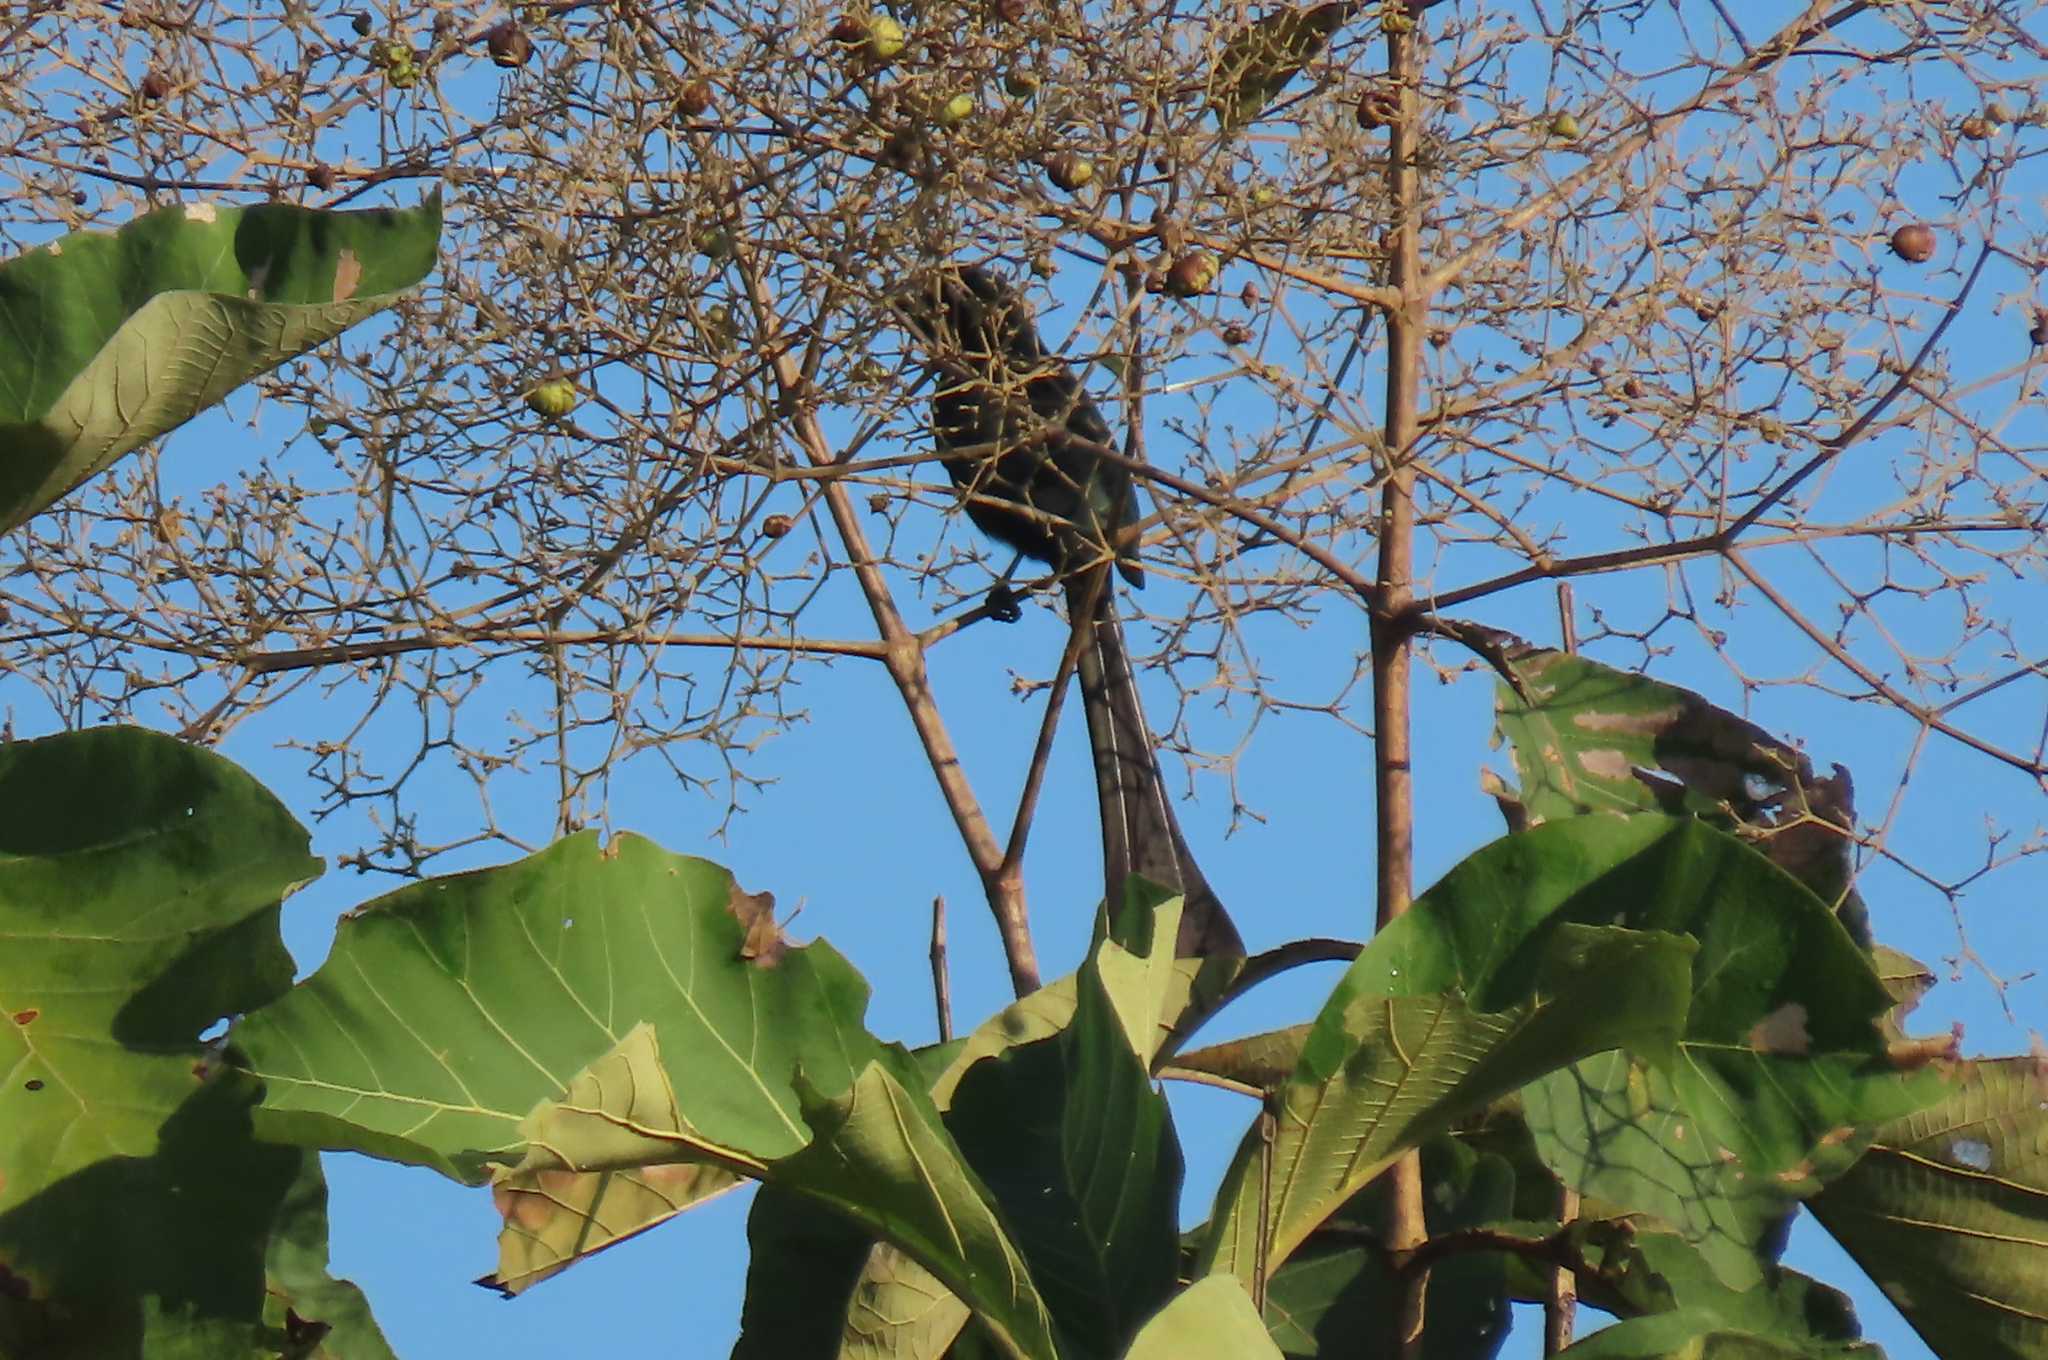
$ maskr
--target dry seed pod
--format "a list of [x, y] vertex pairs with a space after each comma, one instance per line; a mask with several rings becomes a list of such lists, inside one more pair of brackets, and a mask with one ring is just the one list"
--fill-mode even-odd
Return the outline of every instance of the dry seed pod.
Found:
[[707, 81], [693, 80], [683, 86], [676, 97], [674, 105], [676, 111], [686, 117], [700, 117], [709, 111], [713, 104], [713, 91]]
[[1936, 235], [1932, 228], [1924, 224], [1915, 223], [1904, 226], [1895, 231], [1890, 240], [1890, 248], [1899, 258], [1912, 263], [1924, 263], [1935, 254], [1937, 243]]
[[1093, 180], [1096, 171], [1092, 161], [1074, 152], [1059, 152], [1044, 162], [1048, 178], [1055, 186], [1064, 191], [1073, 192], [1084, 187]]
[[492, 61], [502, 68], [516, 68], [524, 65], [532, 54], [532, 41], [521, 26], [509, 18], [492, 27], [486, 34], [486, 46]]

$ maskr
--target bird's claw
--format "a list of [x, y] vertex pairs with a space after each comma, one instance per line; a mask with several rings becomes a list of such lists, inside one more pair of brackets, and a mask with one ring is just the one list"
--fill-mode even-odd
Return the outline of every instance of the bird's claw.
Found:
[[998, 582], [988, 593], [985, 604], [987, 616], [1001, 623], [1012, 624], [1021, 620], [1022, 612], [1017, 593], [1005, 582]]

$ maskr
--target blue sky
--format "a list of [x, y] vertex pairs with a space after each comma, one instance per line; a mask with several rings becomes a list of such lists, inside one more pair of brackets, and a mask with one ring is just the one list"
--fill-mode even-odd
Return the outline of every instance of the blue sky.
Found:
[[[892, 687], [872, 661], [801, 665], [792, 697], [809, 718], [765, 743], [749, 770], [767, 783], [747, 795], [748, 812], [729, 821], [719, 796], [680, 791], [654, 760], [628, 766], [611, 788], [611, 825], [730, 866], [747, 889], [773, 891], [797, 938], [828, 937], [872, 982], [871, 1029], [913, 1045], [935, 1038], [924, 938], [934, 896], [949, 901], [956, 1024], [963, 1031], [1010, 995], [981, 894]], [[399, 1355], [723, 1354], [737, 1330], [746, 1195], [733, 1194], [583, 1264], [510, 1303], [467, 1282], [491, 1269], [496, 1221], [488, 1197], [417, 1170], [329, 1156], [335, 1271], [361, 1283]], [[1363, 936], [1372, 918], [1371, 742], [1325, 716], [1279, 711], [1264, 715], [1240, 762], [1236, 792], [1253, 814], [1232, 825], [1225, 783], [1204, 777], [1181, 812], [1197, 855], [1255, 951], [1301, 935]], [[1654, 676], [1692, 688], [1802, 745], [1821, 769], [1840, 761], [1853, 771], [1867, 821], [1897, 805], [1889, 844], [1938, 879], [1961, 880], [1982, 858], [1990, 824], [2039, 837], [2043, 791], [2024, 777], [1935, 736], [1920, 745], [1910, 720], [1792, 683], [1743, 694], [1729, 663], [1698, 630], [1670, 628]], [[2003, 999], [1963, 950], [2016, 977], [2041, 960], [2048, 855], [1988, 875], [1955, 901], [1888, 862], [1871, 864], [1861, 882], [1878, 938], [1931, 964], [1942, 980], [1916, 1016], [1921, 1033], [1962, 1023], [1969, 1053], [2022, 1052], [2048, 1024], [2048, 993], [2039, 979], [2018, 980]], [[986, 809], [1004, 826], [1036, 731], [1040, 700], [1015, 697], [1011, 680], [1046, 676], [1065, 637], [1057, 618], [1036, 605], [1012, 628], [985, 623], [937, 650], [930, 661], [939, 703]], [[1491, 747], [1493, 682], [1483, 671], [1442, 680], [1425, 667], [1416, 684], [1417, 885], [1425, 885], [1502, 830], [1478, 772], [1505, 762]], [[1070, 705], [1025, 869], [1042, 962], [1049, 977], [1077, 963], [1101, 885], [1094, 802], [1076, 706]], [[287, 742], [320, 734], [361, 695], [304, 689], [233, 731], [223, 749], [276, 789], [330, 857], [356, 850], [373, 833], [350, 812], [315, 822], [321, 792]], [[196, 491], [260, 456], [319, 457], [303, 443], [286, 453], [297, 417], [243, 397], [167, 439], [162, 462], [168, 491]], [[1292, 698], [1335, 694], [1366, 645], [1363, 615], [1331, 604], [1304, 627], [1253, 622], [1261, 662]], [[1188, 1157], [1187, 1214], [1198, 1218], [1252, 1110], [1234, 1096], [1170, 1087]], [[287, 903], [287, 940], [305, 970], [325, 955], [337, 915], [393, 885], [389, 878], [333, 869]], [[1787, 1261], [1853, 1293], [1868, 1335], [1898, 1360], [1929, 1354], [1821, 1233], [1802, 1224]], [[1806, 642], [1754, 604], [1709, 614], [1748, 673], [1798, 677], [1816, 661]], [[1998, 308], [2029, 286], [2011, 270], [1950, 338], [1957, 373], [1985, 373], [2013, 364], [2012, 315]], [[1304, 1019], [1337, 970], [1304, 969], [1234, 1008], [1209, 1038]], [[1663, 611], [1672, 578], [1655, 572], [1578, 583], [1579, 618], [1654, 619]], [[2037, 741], [2048, 684], [2037, 676], [1972, 707], [1976, 727], [2024, 748]], [[1540, 583], [1487, 599], [1463, 613], [1543, 643], [1558, 640], [1555, 593]], [[2023, 656], [2048, 653], [2042, 581], [1990, 579], [1976, 602], [2013, 620]], [[433, 767], [412, 792], [431, 834], [461, 835], [477, 822], [472, 785]], [[1879, 497], [1888, 460], [1911, 454], [1904, 436], [1843, 461], [1829, 487], [1845, 503]], [[480, 726], [503, 725], [538, 692], [509, 665], [464, 704]], [[500, 790], [497, 812], [532, 836], [545, 837], [553, 783], [540, 774]], [[872, 627], [842, 590], [806, 618], [806, 632], [864, 638]], [[50, 730], [55, 720], [23, 681], [0, 678], [0, 698], [23, 736]], [[1755, 555], [1778, 578], [1810, 589], [1822, 583], [1796, 546]], [[1193, 728], [1227, 746], [1245, 729], [1247, 711], [1213, 712], [1196, 703]], [[1904, 640], [1935, 642], [1954, 624], [1937, 608], [1897, 616]], [[1724, 584], [1719, 567], [1699, 562], [1677, 573], [1705, 601]], [[2006, 435], [2020, 445], [2044, 442], [2039, 404], [2021, 410]], [[389, 755], [410, 739], [403, 716], [387, 716], [368, 744]], [[905, 580], [900, 598], [917, 627], [940, 605]], [[501, 845], [450, 857], [442, 871], [505, 859]], [[1169, 615], [1179, 596], [1157, 573], [1147, 596]], [[1343, 715], [1364, 726], [1371, 700], [1363, 687], [1348, 697]], [[1522, 1327], [1506, 1354], [1536, 1355], [1535, 1328]], [[1168, 712], [1175, 692], [1154, 674], [1151, 706]], [[1878, 262], [1898, 288], [1919, 286], [1892, 261]], [[1595, 646], [1592, 655], [1626, 664], [1635, 656]], [[1261, 411], [1220, 412], [1255, 426]], [[1369, 367], [1355, 391], [1376, 392]]]

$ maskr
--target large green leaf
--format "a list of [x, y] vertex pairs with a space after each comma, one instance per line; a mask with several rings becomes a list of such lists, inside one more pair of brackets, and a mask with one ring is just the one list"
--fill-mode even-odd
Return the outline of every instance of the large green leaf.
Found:
[[1709, 1310], [1682, 1309], [1621, 1322], [1596, 1332], [1559, 1353], [1574, 1360], [1883, 1360], [1883, 1353], [1877, 1346], [1856, 1342], [1791, 1342], [1778, 1337], [1722, 1326]]
[[1147, 1062], [1158, 1039], [1160, 1007], [1180, 986], [1172, 948], [1180, 919], [1177, 901], [1152, 917], [1153, 937], [1142, 955], [1104, 937], [1078, 975], [1075, 1014], [1057, 1035], [1007, 1050], [970, 1068], [955, 1088], [946, 1120], [966, 1157], [994, 1193], [1045, 1297], [1069, 1357], [1114, 1356], [1130, 1342], [1140, 1322], [1165, 1301], [1175, 1283], [1178, 1260], [1177, 1214], [1182, 1165], [1167, 1103], [1150, 1079]]
[[[1238, 959], [1176, 959], [1143, 943], [1171, 932], [1179, 911], [1176, 895], [1133, 877], [1116, 911], [1099, 913], [1088, 967], [1097, 969], [1133, 1050], [1152, 1063], [1182, 1024], [1212, 1005], [1242, 964]], [[851, 1357], [890, 1356], [902, 1360], [944, 1354], [965, 1322], [964, 1310], [924, 1268], [890, 1248], [877, 1247], [851, 1294], [840, 1354]], [[1059, 1036], [1073, 1021], [1082, 988], [1081, 973], [1059, 979], [998, 1012], [966, 1038], [942, 1049], [920, 1050], [919, 1059], [933, 1073], [932, 1096], [942, 1111], [950, 1108], [961, 1079], [980, 1062]], [[774, 1274], [750, 1265], [748, 1298], [788, 1289]], [[843, 1302], [835, 1297], [818, 1305], [838, 1312]]]
[[167, 736], [131, 729], [104, 729], [0, 746], [0, 1014], [0, 1065], [9, 1075], [0, 1088], [0, 1353], [45, 1357], [142, 1355], [277, 1356], [290, 1338], [325, 1333], [325, 1354], [375, 1360], [389, 1355], [355, 1288], [326, 1276], [324, 1188], [314, 1155], [251, 1140], [248, 1084], [220, 1067], [198, 1036], [212, 1023], [284, 992], [293, 974], [277, 928], [281, 897], [320, 871], [303, 829], [256, 782], [224, 760]]
[[1637, 929], [1682, 932], [1698, 940], [1686, 1029], [1674, 1055], [1636, 1045], [1549, 1076], [1522, 1093], [1527, 1118], [1547, 1162], [1568, 1183], [1613, 1205], [1657, 1215], [1702, 1247], [1732, 1285], [1757, 1280], [1756, 1253], [1771, 1223], [1854, 1159], [1870, 1129], [1929, 1100], [1929, 1081], [1892, 1070], [1875, 1021], [1892, 1005], [1885, 988], [1839, 921], [1807, 889], [1740, 842], [1692, 818], [1571, 818], [1506, 838], [1462, 863], [1374, 945], [1412, 986], [1456, 985], [1484, 992], [1517, 974], [1520, 955], [1564, 922], [1614, 922]]
[[1253, 1281], [1262, 1266], [1269, 1276], [1320, 1223], [1402, 1153], [1446, 1129], [1459, 1117], [1558, 1068], [1624, 1043], [1652, 1046], [1669, 1041], [1682, 1023], [1692, 943], [1677, 935], [1572, 925], [1550, 932], [1479, 989], [1411, 990], [1416, 937], [1381, 931], [1339, 983], [1311, 1029], [1296, 1069], [1274, 1099], [1275, 1118], [1268, 1136], [1255, 1127], [1246, 1137], [1223, 1182], [1201, 1267]]
[[2038, 1058], [2007, 1058], [1958, 1063], [1948, 1072], [1941, 1102], [1884, 1127], [1863, 1159], [1809, 1203], [1817, 1218], [1878, 1283], [1937, 1355], [1953, 1360], [2030, 1360], [2048, 1353], [2048, 1068]]
[[[289, 995], [238, 1024], [232, 1040], [268, 1090], [257, 1128], [268, 1137], [424, 1165], [471, 1184], [521, 1160], [532, 1134], [523, 1123], [606, 1057], [617, 1063], [652, 1062], [673, 1088], [689, 1094], [688, 1128], [702, 1156], [751, 1174], [809, 1141], [793, 1079], [799, 1065], [816, 1086], [841, 1089], [880, 1045], [862, 1027], [867, 985], [828, 944], [786, 949], [769, 915], [773, 903], [740, 892], [724, 869], [624, 834], [606, 844], [584, 832], [513, 864], [409, 885], [344, 917], [327, 963]], [[583, 1171], [638, 1165], [613, 1148], [557, 1145], [560, 1161]], [[593, 1119], [577, 1129], [580, 1137], [625, 1133]], [[685, 1160], [663, 1141], [645, 1163]], [[650, 1028], [642, 1043], [628, 1043], [643, 1023]]]
[[275, 203], [242, 208], [190, 202], [153, 211], [113, 232], [78, 231], [0, 264], [0, 447], [0, 528], [12, 528], [144, 442], [175, 428], [249, 379], [322, 343], [388, 306], [427, 275], [435, 261], [442, 215], [438, 193], [417, 209], [326, 212]]
[[232, 1038], [268, 1091], [257, 1125], [269, 1137], [429, 1165], [461, 1180], [525, 1186], [557, 1173], [629, 1172], [644, 1179], [652, 1166], [707, 1163], [812, 1197], [907, 1251], [977, 1311], [989, 1333], [1014, 1356], [1050, 1356], [1050, 1321], [979, 1180], [965, 1167], [926, 1090], [931, 1076], [909, 1054], [878, 1042], [863, 1027], [867, 985], [826, 943], [791, 948], [776, 930], [769, 898], [742, 893], [718, 866], [666, 853], [639, 837], [575, 836], [519, 863], [407, 887], [346, 918], [326, 965], [288, 997], [243, 1021]]
[[805, 1101], [805, 1118], [816, 1134], [809, 1146], [772, 1166], [766, 1178], [824, 1201], [856, 1223], [900, 1247], [974, 1312], [982, 1330], [1006, 1354], [1022, 1360], [1056, 1360], [1052, 1321], [1022, 1258], [1000, 1221], [988, 1193], [963, 1162], [908, 1061], [890, 1062], [886, 1057], [870, 1062], [841, 1096], [825, 1095], [797, 1076]]
[[648, 1166], [581, 1172], [552, 1168], [509, 1173], [495, 1180], [491, 1192], [502, 1219], [497, 1269], [476, 1282], [513, 1298], [572, 1265], [742, 1185], [745, 1179], [727, 1167], [711, 1163], [662, 1163]]
[[1593, 812], [1686, 812], [1739, 835], [1837, 909], [1860, 941], [1867, 933], [1864, 907], [1852, 888], [1853, 793], [1848, 772], [1838, 765], [1828, 778], [1818, 778], [1804, 755], [1756, 725], [1713, 705], [1693, 692], [1570, 654], [1530, 648], [1511, 659], [1522, 690], [1498, 687], [1499, 733], [1512, 743], [1520, 790], [1493, 789], [1513, 811], [1511, 821], [1532, 825]]
[[1227, 1276], [1212, 1276], [1190, 1285], [1147, 1323], [1125, 1354], [1125, 1360], [1279, 1360], [1280, 1354], [1269, 1337], [1249, 1296], [1237, 1281]]
[[[906, 1253], [814, 1200], [768, 1185], [756, 1197], [748, 1224], [750, 1251], [741, 1333], [734, 1360], [800, 1360], [841, 1356], [863, 1360], [939, 1360], [969, 1321], [970, 1311], [932, 1274]], [[932, 1080], [944, 1076], [967, 1042], [958, 1040], [918, 1050], [912, 1055]], [[1064, 1008], [1071, 1013], [1071, 993]]]
[[848, 1360], [936, 1360], [951, 1353], [958, 1357], [956, 1341], [971, 1322], [968, 1308], [931, 1273], [894, 1247], [878, 1243], [871, 1253], [846, 1307], [839, 1355]]
[[868, 1230], [796, 1192], [764, 1185], [751, 1205], [747, 1229], [749, 1252], [747, 1290], [741, 1312], [741, 1332], [731, 1360], [820, 1360], [837, 1354], [849, 1297], [876, 1243]]
[[[1396, 1360], [1402, 1347], [1385, 1321], [1398, 1310], [1403, 1285], [1387, 1267], [1382, 1247], [1386, 1231], [1385, 1178], [1381, 1178], [1336, 1213], [1269, 1279], [1264, 1311], [1270, 1334], [1289, 1360], [1329, 1357], [1333, 1360]], [[1497, 1353], [1509, 1330], [1510, 1311], [1503, 1257], [1471, 1250], [1446, 1256], [1429, 1271], [1425, 1313], [1432, 1321], [1423, 1338], [1423, 1360], [1487, 1360]], [[1431, 1139], [1422, 1149], [1423, 1202], [1430, 1237], [1472, 1229], [1508, 1217], [1514, 1192], [1514, 1173], [1504, 1158], [1474, 1152], [1450, 1137]]]

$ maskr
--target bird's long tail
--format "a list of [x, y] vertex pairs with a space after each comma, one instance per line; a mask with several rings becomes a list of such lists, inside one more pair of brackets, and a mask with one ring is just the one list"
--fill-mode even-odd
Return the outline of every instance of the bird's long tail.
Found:
[[1067, 590], [1071, 619], [1092, 631], [1078, 655], [1077, 668], [1098, 786], [1107, 891], [1116, 895], [1131, 873], [1182, 893], [1185, 901], [1177, 946], [1178, 956], [1244, 955], [1243, 939], [1190, 853], [1168, 797], [1154, 751], [1155, 743], [1143, 713], [1136, 683], [1104, 568], [1069, 579]]

